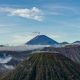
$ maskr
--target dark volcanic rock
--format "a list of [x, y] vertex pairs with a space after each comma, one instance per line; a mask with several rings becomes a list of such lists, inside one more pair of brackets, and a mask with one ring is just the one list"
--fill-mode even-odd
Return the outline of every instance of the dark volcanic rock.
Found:
[[47, 47], [41, 50], [48, 51], [56, 51], [60, 53], [61, 54], [62, 54], [75, 62], [79, 64], [80, 64], [80, 46], [78, 45], [67, 45], [69, 46], [59, 48], [49, 47]]

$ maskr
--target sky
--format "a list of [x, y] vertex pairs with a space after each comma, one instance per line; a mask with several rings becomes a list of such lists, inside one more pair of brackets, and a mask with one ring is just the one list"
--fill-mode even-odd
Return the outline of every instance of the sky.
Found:
[[70, 43], [75, 41], [80, 40], [80, 0], [0, 0], [0, 45], [20, 45], [25, 43], [31, 39], [35, 36], [39, 34], [40, 31], [40, 34], [46, 35], [55, 40], [59, 42], [61, 42], [65, 41], [70, 42]]

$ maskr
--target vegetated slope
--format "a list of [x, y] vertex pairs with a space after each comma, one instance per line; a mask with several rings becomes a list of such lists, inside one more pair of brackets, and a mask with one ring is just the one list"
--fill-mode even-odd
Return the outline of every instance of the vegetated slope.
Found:
[[79, 66], [75, 63], [66, 57], [60, 54], [54, 53], [55, 54], [51, 53], [46, 53], [48, 54], [44, 53], [38, 53], [34, 54], [27, 60], [23, 62], [19, 65], [18, 65], [16, 69], [14, 70], [2, 79], [0, 80], [80, 80], [80, 73]]

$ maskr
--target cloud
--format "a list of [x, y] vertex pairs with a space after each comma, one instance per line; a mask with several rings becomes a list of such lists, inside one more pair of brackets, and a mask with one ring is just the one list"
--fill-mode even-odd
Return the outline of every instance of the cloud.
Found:
[[49, 15], [55, 15], [53, 16], [58, 15], [79, 15], [80, 11], [80, 10], [77, 6], [73, 6], [63, 5], [56, 5], [58, 4], [53, 5], [49, 4], [51, 5], [43, 6], [44, 8], [45, 11], [46, 9], [46, 14]]
[[32, 7], [31, 9], [25, 8], [14, 8], [4, 7], [6, 8], [0, 7], [0, 12], [4, 12], [5, 13], [9, 16], [16, 16], [25, 18], [30, 19], [37, 20], [38, 21], [42, 21], [43, 19], [43, 13], [41, 9], [40, 11], [40, 9], [36, 7]]
[[5, 56], [4, 58], [0, 58], [0, 63], [7, 63], [13, 58], [10, 56]]
[[4, 66], [5, 68], [10, 70], [14, 69], [14, 66], [12, 65], [8, 65], [4, 64]]

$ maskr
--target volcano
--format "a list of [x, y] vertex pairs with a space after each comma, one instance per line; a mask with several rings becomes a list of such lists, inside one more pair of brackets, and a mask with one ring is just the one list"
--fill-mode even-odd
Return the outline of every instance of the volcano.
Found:
[[60, 54], [56, 53], [46, 53], [48, 54], [42, 53], [35, 53], [33, 54], [32, 54], [30, 58], [24, 61], [20, 64], [18, 65], [16, 69], [9, 73], [8, 75], [1, 79], [2, 80], [80, 80], [80, 74], [79, 65], [75, 63], [66, 57]]
[[58, 44], [58, 42], [44, 35], [38, 35], [26, 43], [28, 45], [53, 45]]

